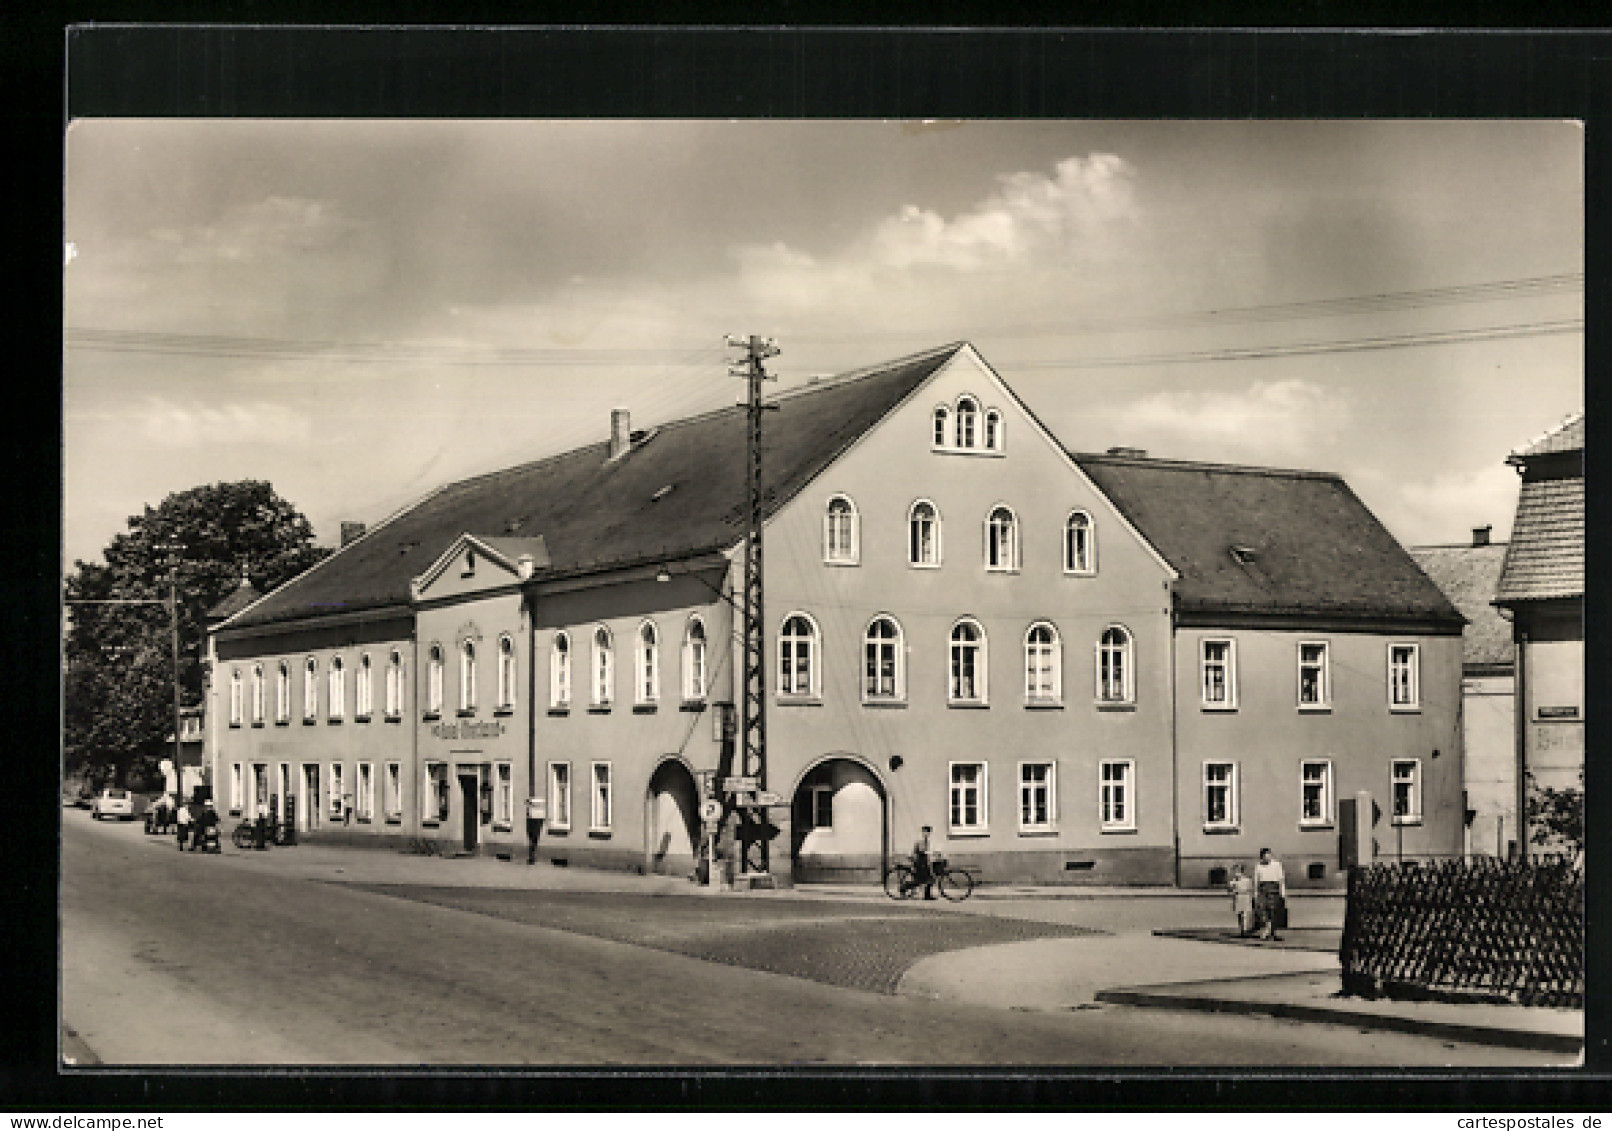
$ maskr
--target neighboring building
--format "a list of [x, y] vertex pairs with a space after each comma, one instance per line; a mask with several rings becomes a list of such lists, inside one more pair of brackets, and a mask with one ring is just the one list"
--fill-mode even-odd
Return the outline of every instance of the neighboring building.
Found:
[[1521, 477], [1518, 508], [1494, 603], [1511, 617], [1517, 652], [1516, 685], [1518, 810], [1525, 812], [1529, 788], [1581, 789], [1584, 760], [1584, 641], [1583, 618], [1585, 544], [1584, 415], [1581, 411], [1507, 459]]
[[1470, 854], [1507, 857], [1520, 845], [1517, 811], [1515, 656], [1511, 625], [1493, 605], [1508, 544], [1490, 541], [1491, 526], [1474, 528], [1470, 544], [1415, 547], [1409, 552], [1468, 620], [1463, 637], [1462, 697], [1466, 807], [1469, 815], [1466, 850]]
[[[1069, 454], [970, 345], [956, 344], [781, 393], [765, 424], [767, 785], [786, 800], [773, 811], [772, 871], [782, 879], [873, 878], [930, 823], [942, 853], [996, 881], [1206, 884], [1214, 866], [1270, 846], [1337, 883], [1336, 798], [1361, 789], [1398, 802], [1407, 855], [1459, 852], [1459, 615], [1335, 476]], [[447, 486], [382, 522], [279, 590], [236, 609], [212, 631], [214, 772], [221, 807], [248, 812], [258, 798], [292, 797], [309, 836], [398, 843], [428, 838], [464, 851], [525, 853], [528, 812], [542, 812], [541, 857], [670, 873], [688, 871], [701, 838], [698, 804], [733, 767], [738, 650], [733, 647], [745, 517], [745, 411], [738, 406], [636, 432], [617, 409], [609, 441]]]
[[[179, 738], [177, 764], [175, 760], [175, 747], [172, 731], [168, 734], [165, 744], [165, 755], [160, 766], [165, 778], [164, 789], [171, 792], [176, 789], [187, 799], [192, 797], [196, 788], [207, 784], [204, 733], [204, 709], [200, 707], [181, 708], [179, 719]], [[175, 764], [179, 767], [179, 777], [174, 777]]]

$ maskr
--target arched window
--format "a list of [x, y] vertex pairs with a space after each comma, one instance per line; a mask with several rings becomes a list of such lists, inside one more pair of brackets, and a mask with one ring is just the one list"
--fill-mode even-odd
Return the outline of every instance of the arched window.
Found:
[[444, 655], [440, 644], [432, 644], [428, 656], [427, 713], [433, 717], [441, 714], [444, 702]]
[[635, 701], [643, 705], [658, 702], [659, 689], [658, 632], [653, 621], [644, 621], [638, 632], [638, 644], [635, 657]]
[[613, 663], [613, 645], [611, 633], [607, 627], [601, 625], [596, 630], [593, 637], [593, 661], [592, 700], [595, 705], [604, 706], [612, 701], [614, 680]]
[[952, 703], [984, 703], [987, 695], [987, 642], [983, 628], [975, 621], [965, 619], [955, 624], [950, 637], [950, 658], [948, 698]]
[[1031, 625], [1026, 634], [1024, 644], [1026, 702], [1033, 703], [1053, 703], [1061, 700], [1061, 647], [1056, 628], [1046, 621]]
[[990, 409], [984, 415], [984, 446], [987, 450], [998, 451], [1002, 450], [1004, 446], [1004, 439], [1003, 422], [1000, 412], [995, 409]]
[[795, 613], [787, 617], [783, 624], [779, 639], [779, 695], [785, 696], [807, 697], [817, 694], [818, 678], [816, 659], [818, 638], [817, 627], [806, 614]]
[[892, 618], [880, 615], [869, 624], [864, 637], [864, 663], [863, 696], [865, 700], [899, 700], [904, 697], [904, 655], [902, 632], [899, 624]]
[[461, 642], [460, 652], [459, 709], [460, 713], [470, 713], [476, 709], [477, 699], [477, 679], [475, 645], [473, 640], [467, 638]]
[[318, 664], [316, 658], [310, 656], [305, 662], [305, 675], [303, 689], [303, 711], [304, 723], [316, 722], [318, 701]]
[[1097, 664], [1097, 697], [1100, 702], [1113, 703], [1127, 703], [1133, 701], [1134, 694], [1133, 665], [1133, 646], [1131, 634], [1123, 626], [1113, 625], [1104, 630], [1099, 642]]
[[507, 634], [500, 636], [498, 646], [498, 710], [510, 710], [514, 707], [516, 691], [515, 651], [513, 639]]
[[243, 688], [241, 672], [236, 668], [231, 670], [230, 685], [229, 718], [230, 725], [238, 727], [242, 724], [243, 708]]
[[356, 676], [355, 701], [355, 719], [367, 720], [372, 712], [372, 662], [369, 653], [364, 653], [361, 657], [360, 663]]
[[937, 406], [933, 413], [933, 431], [932, 436], [933, 446], [938, 448], [947, 446], [948, 440], [948, 427], [950, 412], [946, 406]]
[[970, 397], [964, 396], [957, 401], [956, 414], [956, 446], [960, 448], [974, 448], [976, 444], [976, 426], [978, 411], [976, 402]]
[[331, 721], [339, 721], [344, 717], [345, 703], [345, 675], [342, 658], [336, 655], [330, 662], [328, 677], [327, 717]]
[[386, 676], [385, 704], [387, 719], [401, 718], [403, 693], [403, 664], [401, 651], [393, 649], [390, 654]]
[[265, 702], [264, 671], [262, 664], [256, 664], [253, 669], [251, 690], [252, 714], [252, 723], [256, 726], [264, 723]]
[[824, 561], [833, 564], [856, 564], [859, 559], [859, 520], [854, 504], [846, 495], [836, 495], [829, 500], [824, 520]]
[[938, 566], [941, 562], [941, 521], [937, 508], [927, 500], [919, 500], [913, 504], [909, 512], [909, 563], [916, 566]]
[[1017, 519], [1012, 510], [1005, 506], [998, 506], [991, 511], [986, 524], [986, 569], [996, 571], [1012, 571], [1019, 569], [1019, 536]]
[[284, 724], [289, 721], [290, 713], [290, 673], [289, 664], [283, 660], [277, 665], [276, 698], [276, 707], [275, 716], [277, 724]]
[[1090, 514], [1078, 510], [1070, 513], [1066, 522], [1064, 545], [1064, 572], [1076, 574], [1090, 574], [1095, 572], [1094, 530]]
[[551, 706], [558, 708], [569, 706], [571, 698], [571, 659], [568, 633], [562, 631], [555, 634], [550, 655]]
[[707, 641], [704, 624], [698, 616], [692, 616], [687, 624], [683, 647], [683, 695], [685, 700], [694, 702], [703, 701], [707, 694]]

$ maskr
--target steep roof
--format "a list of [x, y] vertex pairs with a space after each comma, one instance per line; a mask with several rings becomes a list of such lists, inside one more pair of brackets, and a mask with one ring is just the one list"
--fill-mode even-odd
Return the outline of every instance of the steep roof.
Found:
[[1585, 416], [1583, 410], [1569, 415], [1559, 424], [1513, 453], [1507, 462], [1518, 462], [1539, 456], [1563, 452], [1580, 451], [1584, 448]]
[[1469, 622], [1463, 634], [1463, 664], [1470, 668], [1509, 668], [1515, 658], [1511, 625], [1492, 604], [1507, 549], [1505, 542], [1481, 545], [1468, 544], [1413, 547], [1409, 551], [1418, 564], [1451, 600]]
[[[410, 579], [424, 572], [461, 532], [494, 538], [541, 535], [551, 559], [541, 578], [574, 576], [637, 563], [674, 560], [729, 548], [743, 538], [746, 498], [746, 409], [736, 406], [644, 430], [626, 454], [611, 461], [608, 441], [450, 484], [384, 522], [228, 622], [234, 628], [408, 604]], [[767, 514], [782, 506], [852, 443], [967, 346], [955, 343], [778, 394], [763, 430], [763, 490]]]
[[1499, 603], [1582, 596], [1584, 592], [1585, 528], [1585, 479], [1581, 477], [1523, 480], [1511, 539], [1495, 597]]
[[206, 619], [210, 621], [221, 621], [239, 612], [260, 599], [261, 595], [245, 575], [235, 590], [206, 612]]
[[1338, 476], [1326, 473], [1155, 459], [1139, 455], [1070, 453], [1089, 476], [1181, 575], [1175, 591], [1181, 611], [1214, 614], [1328, 615], [1349, 618], [1389, 618], [1459, 625], [1462, 615]]

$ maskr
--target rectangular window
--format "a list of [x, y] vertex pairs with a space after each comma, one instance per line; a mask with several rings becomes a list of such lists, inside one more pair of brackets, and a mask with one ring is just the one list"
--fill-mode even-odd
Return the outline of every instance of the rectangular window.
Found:
[[1332, 762], [1325, 760], [1306, 760], [1301, 763], [1301, 813], [1300, 824], [1308, 826], [1330, 826], [1333, 822], [1333, 773]]
[[1330, 702], [1329, 645], [1325, 642], [1300, 642], [1299, 647], [1298, 690], [1298, 704], [1301, 709], [1318, 709], [1328, 707]]
[[421, 820], [433, 823], [448, 820], [451, 804], [451, 796], [448, 779], [448, 766], [441, 762], [426, 762], [423, 779]]
[[1413, 711], [1419, 709], [1419, 644], [1391, 644], [1389, 648], [1389, 672], [1388, 676], [1390, 705], [1393, 710]]
[[1397, 825], [1416, 825], [1421, 823], [1422, 817], [1420, 779], [1420, 761], [1416, 759], [1400, 759], [1392, 762], [1392, 789], [1393, 823]]
[[384, 799], [386, 820], [393, 822], [401, 821], [403, 812], [403, 804], [401, 782], [401, 764], [397, 762], [386, 762], [385, 767]]
[[345, 786], [344, 764], [338, 762], [330, 764], [328, 778], [329, 813], [332, 819], [341, 819], [347, 801]]
[[549, 766], [548, 827], [553, 831], [569, 831], [571, 824], [570, 783], [570, 767], [568, 762], [550, 762]]
[[1133, 791], [1134, 761], [1128, 760], [1103, 760], [1099, 766], [1099, 812], [1100, 826], [1104, 831], [1131, 830], [1136, 827]]
[[513, 786], [512, 765], [506, 762], [495, 765], [496, 778], [495, 783], [493, 820], [496, 824], [505, 828], [511, 827], [513, 816]]
[[1230, 762], [1204, 762], [1203, 767], [1203, 801], [1204, 825], [1206, 829], [1236, 829], [1239, 823], [1237, 765]]
[[949, 829], [954, 834], [975, 834], [988, 832], [987, 785], [987, 764], [982, 762], [955, 762], [950, 764], [949, 807]]
[[238, 815], [242, 814], [244, 803], [244, 788], [243, 765], [237, 762], [231, 765], [229, 804], [231, 815]]
[[374, 816], [374, 779], [372, 762], [360, 762], [357, 767], [357, 783], [355, 803], [355, 814], [360, 821], [371, 821]]
[[256, 816], [262, 807], [263, 813], [267, 815], [266, 807], [270, 796], [269, 786], [268, 767], [266, 763], [257, 763], [253, 765], [252, 784], [252, 792], [248, 800], [248, 804], [253, 815]]
[[1052, 832], [1055, 819], [1055, 764], [1051, 762], [1020, 762], [1019, 767], [1019, 832]]
[[590, 831], [610, 831], [613, 820], [612, 767], [610, 762], [593, 762], [591, 769], [591, 798]]
[[1237, 701], [1234, 641], [1225, 639], [1206, 639], [1201, 642], [1201, 693], [1203, 706], [1212, 709], [1235, 709]]
[[831, 829], [833, 825], [833, 804], [834, 788], [830, 786], [817, 786], [812, 789], [812, 827], [818, 829]]

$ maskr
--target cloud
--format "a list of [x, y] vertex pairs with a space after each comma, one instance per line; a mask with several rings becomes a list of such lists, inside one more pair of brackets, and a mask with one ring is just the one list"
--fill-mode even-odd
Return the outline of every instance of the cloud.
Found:
[[325, 202], [306, 198], [271, 195], [261, 200], [234, 206], [215, 223], [195, 226], [181, 233], [169, 228], [154, 229], [149, 235], [156, 242], [179, 245], [179, 262], [224, 261], [234, 263], [254, 263], [268, 256], [273, 258], [328, 249], [363, 226], [356, 221], [339, 217]]
[[134, 423], [145, 440], [164, 446], [177, 446], [306, 443], [311, 435], [311, 423], [305, 415], [286, 406], [267, 402], [244, 403], [215, 408], [181, 404], [165, 398], [153, 397], [133, 412]]
[[1424, 480], [1403, 482], [1396, 492], [1395, 519], [1404, 523], [1404, 529], [1428, 530], [1437, 541], [1464, 542], [1474, 527], [1492, 525], [1494, 541], [1507, 541], [1517, 502], [1520, 481], [1513, 469], [1496, 460], [1479, 470], [1447, 472]]
[[1256, 381], [1241, 391], [1168, 390], [1111, 406], [1097, 413], [1108, 432], [1124, 437], [1125, 444], [1159, 449], [1158, 454], [1183, 458], [1225, 459], [1256, 452], [1259, 459], [1281, 458], [1313, 463], [1318, 449], [1329, 446], [1348, 427], [1349, 405], [1340, 395], [1325, 387], [1295, 379]]

